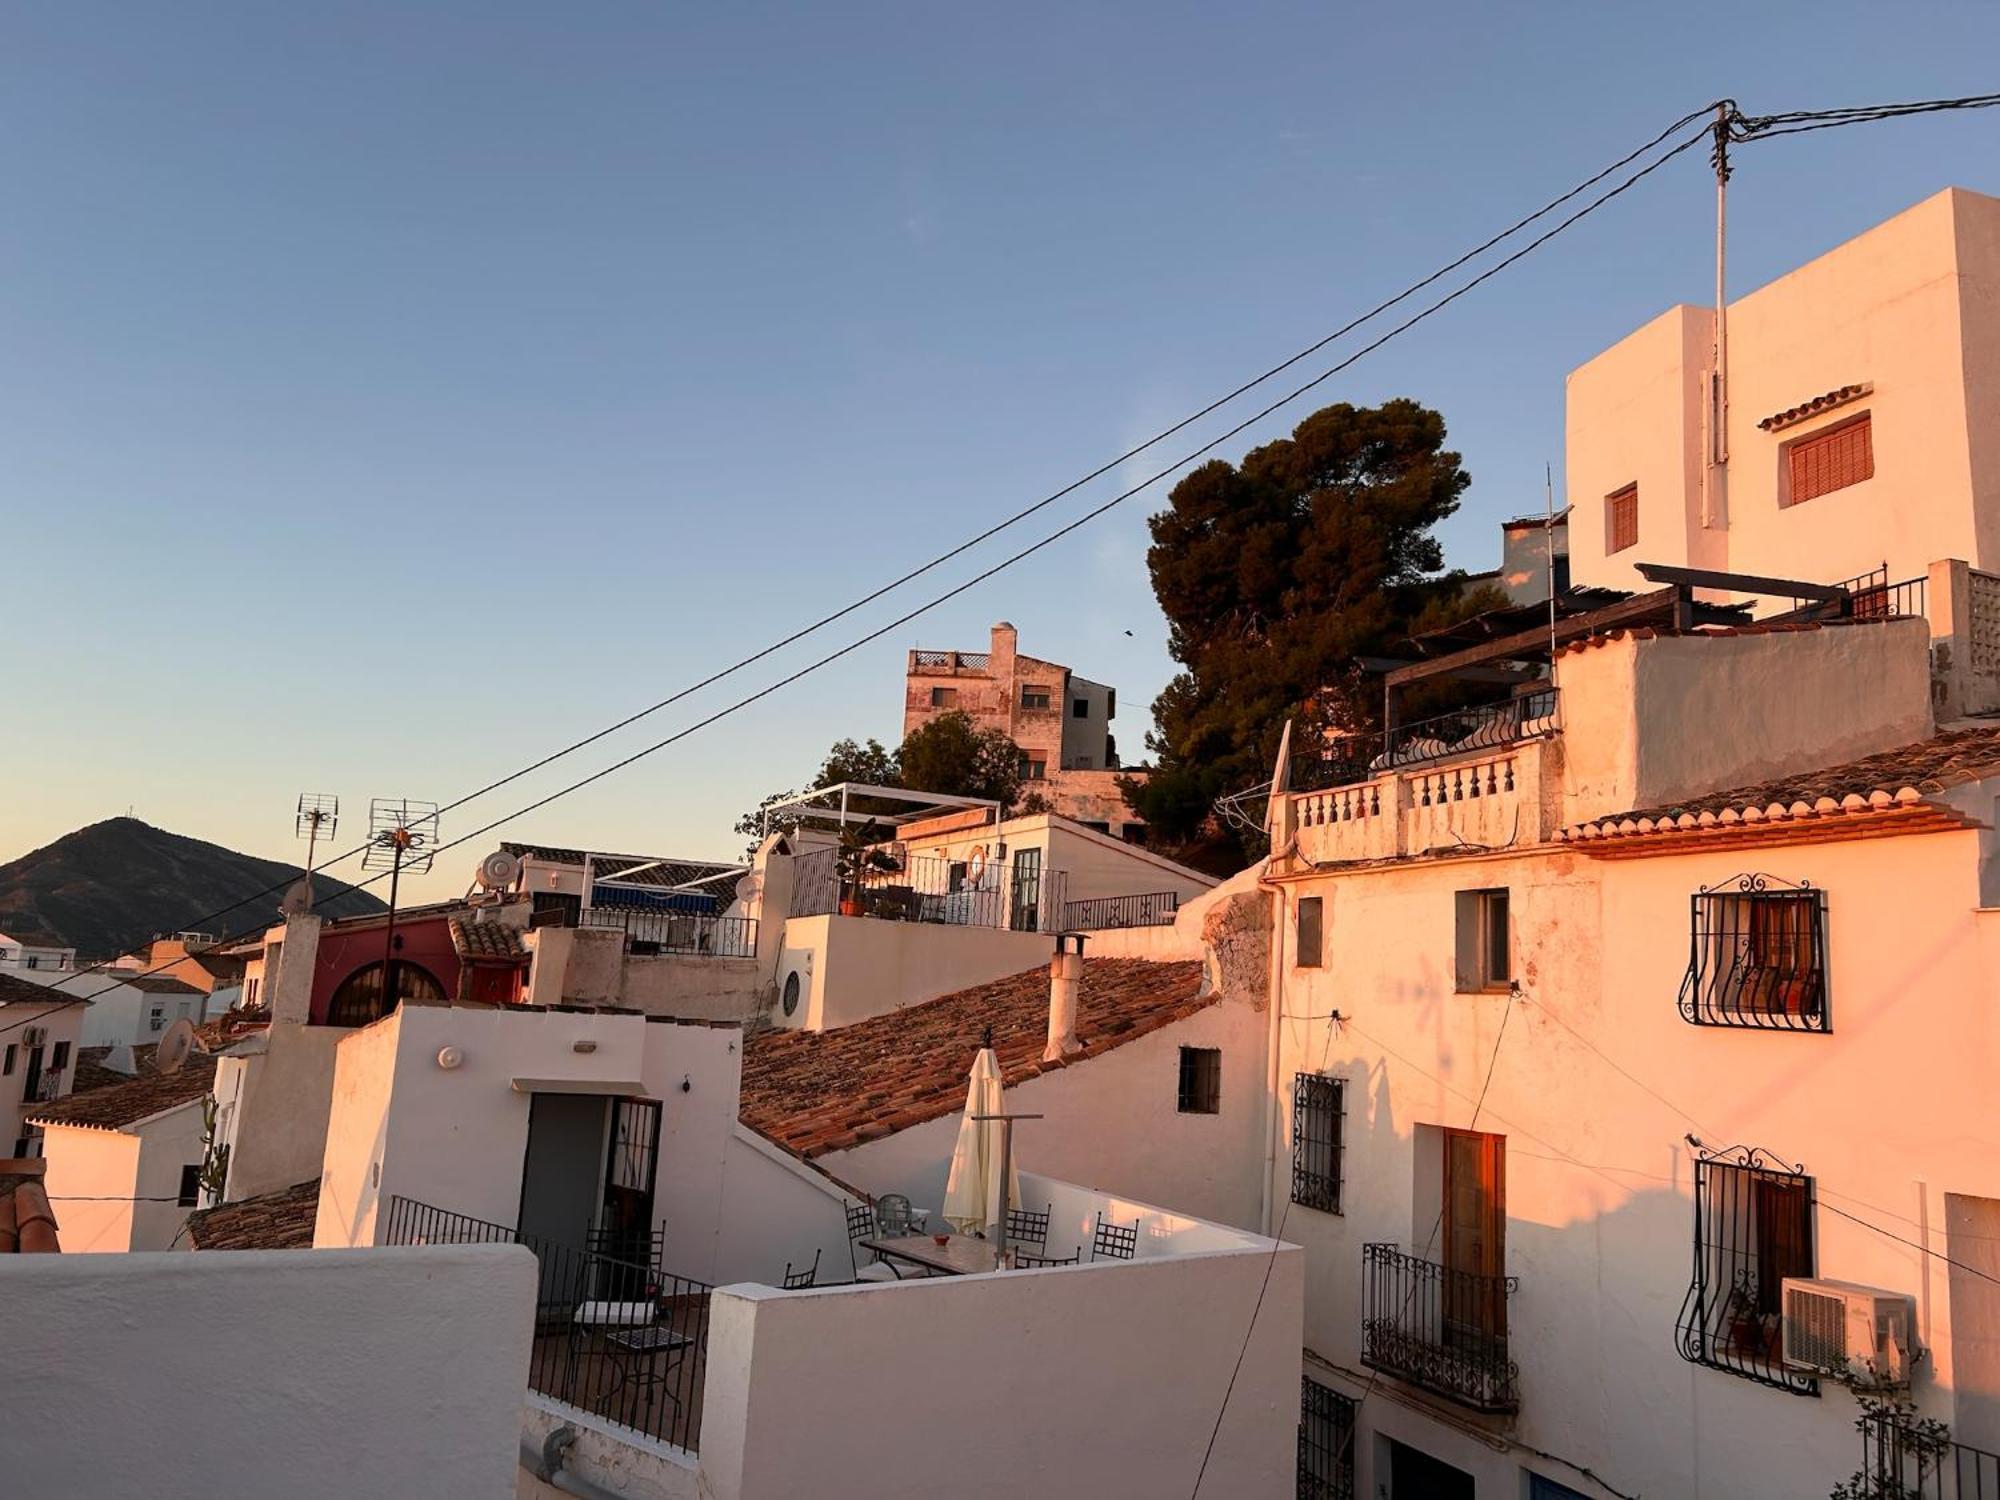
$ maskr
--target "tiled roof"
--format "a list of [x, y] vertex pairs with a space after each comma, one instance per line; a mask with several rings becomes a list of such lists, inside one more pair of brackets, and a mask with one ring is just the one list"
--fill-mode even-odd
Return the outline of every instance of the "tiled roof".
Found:
[[1220, 996], [1202, 993], [1203, 965], [1197, 960], [1161, 963], [1135, 959], [1087, 959], [1078, 1000], [1077, 1034], [1083, 1050], [1062, 1062], [1044, 1063], [1051, 981], [1046, 966], [826, 1032], [774, 1031], [745, 1042], [740, 1115], [743, 1123], [795, 1154], [809, 1158], [873, 1140], [963, 1108], [970, 1068], [989, 1025], [1006, 1084], [1014, 1086], [1053, 1068], [1074, 1066], [1211, 1006]]
[[192, 1052], [174, 1073], [163, 1074], [147, 1069], [130, 1080], [67, 1095], [49, 1104], [38, 1106], [27, 1117], [30, 1122], [117, 1130], [143, 1121], [168, 1110], [206, 1096], [212, 1088], [216, 1061], [211, 1055]]
[[70, 1097], [96, 1089], [123, 1084], [152, 1071], [154, 1057], [157, 1051], [157, 1044], [145, 1044], [132, 1047], [134, 1068], [132, 1073], [120, 1072], [106, 1065], [106, 1059], [115, 1049], [109, 1045], [78, 1048]]
[[45, 1164], [41, 1159], [0, 1159], [0, 1254], [48, 1252], [59, 1252], [58, 1227], [42, 1182]]
[[454, 918], [449, 925], [454, 947], [460, 957], [476, 961], [493, 960], [524, 962], [529, 958], [518, 929], [502, 921], [472, 921]]
[[40, 1004], [61, 1003], [67, 1000], [74, 1004], [74, 998], [46, 986], [5, 973], [0, 973], [0, 1004]]
[[1615, 814], [1568, 826], [1560, 836], [1596, 854], [1631, 840], [1716, 842], [1767, 836], [1779, 828], [1816, 838], [1844, 836], [1840, 830], [1877, 832], [1930, 831], [1975, 825], [1955, 810], [1928, 800], [1933, 794], [2000, 770], [2000, 726], [1956, 730], [1854, 761], [1689, 800], [1675, 805]]
[[1872, 393], [1872, 384], [1860, 383], [1845, 385], [1760, 420], [1757, 425], [1764, 431], [1778, 431]]
[[310, 1249], [313, 1243], [320, 1182], [316, 1179], [284, 1189], [199, 1211], [190, 1215], [187, 1226], [189, 1238], [196, 1250]]
[[104, 974], [105, 979], [114, 979], [150, 994], [191, 995], [201, 995], [207, 993], [198, 987], [164, 974], [141, 973], [126, 976], [112, 969]]

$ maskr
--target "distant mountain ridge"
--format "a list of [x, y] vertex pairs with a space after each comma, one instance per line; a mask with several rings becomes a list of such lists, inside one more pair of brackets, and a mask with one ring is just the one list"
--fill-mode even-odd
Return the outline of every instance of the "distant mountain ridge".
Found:
[[[249, 855], [156, 828], [132, 817], [116, 817], [80, 829], [0, 867], [0, 931], [15, 935], [49, 934], [94, 960], [142, 948], [153, 936], [192, 927], [203, 915], [242, 900], [245, 904], [203, 926], [221, 936], [233, 936], [276, 916], [284, 885], [303, 875], [301, 867]], [[385, 909], [382, 900], [321, 874], [316, 877], [315, 912], [330, 917], [362, 915]], [[255, 894], [273, 885], [279, 888], [265, 896]]]

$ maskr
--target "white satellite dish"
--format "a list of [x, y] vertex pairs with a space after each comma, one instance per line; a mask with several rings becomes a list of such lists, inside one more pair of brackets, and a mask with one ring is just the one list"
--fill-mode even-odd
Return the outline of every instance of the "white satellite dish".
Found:
[[176, 1019], [162, 1034], [155, 1056], [155, 1070], [162, 1074], [174, 1074], [184, 1063], [196, 1044], [196, 1031], [191, 1021], [185, 1017]]
[[490, 891], [500, 891], [511, 887], [521, 872], [522, 863], [519, 857], [505, 850], [496, 850], [481, 860], [476, 873], [476, 880], [481, 888]]
[[300, 880], [289, 887], [281, 898], [280, 913], [285, 916], [310, 912], [312, 903], [312, 892], [309, 880]]

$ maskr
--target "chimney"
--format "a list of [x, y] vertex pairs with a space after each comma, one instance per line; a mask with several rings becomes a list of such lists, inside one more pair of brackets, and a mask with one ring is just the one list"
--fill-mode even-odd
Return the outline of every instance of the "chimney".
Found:
[[1050, 1000], [1048, 1041], [1043, 1057], [1043, 1062], [1057, 1062], [1082, 1050], [1076, 1032], [1077, 1005], [1083, 969], [1084, 934], [1078, 933], [1056, 935], [1056, 949], [1050, 968]]
[[994, 624], [991, 628], [989, 646], [989, 674], [997, 681], [1011, 683], [1015, 670], [1018, 634], [1014, 625], [1004, 620]]

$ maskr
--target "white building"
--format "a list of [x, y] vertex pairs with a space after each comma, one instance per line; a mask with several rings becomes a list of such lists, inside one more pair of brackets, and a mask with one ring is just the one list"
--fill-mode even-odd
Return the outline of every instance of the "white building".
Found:
[[75, 969], [76, 965], [76, 949], [50, 936], [31, 934], [20, 938], [0, 933], [0, 973], [30, 974], [34, 971]]
[[1873, 1289], [1902, 1321], [1893, 1351], [1864, 1319], [1849, 1353], [1911, 1368], [1916, 1409], [1951, 1424], [1955, 1462], [2000, 1480], [1999, 1363], [2000, 1130], [1985, 1102], [1996, 1063], [1992, 907], [2000, 728], [1935, 728], [1929, 636], [1917, 619], [1687, 631], [1670, 618], [1563, 624], [1576, 638], [1554, 661], [1559, 708], [1527, 717], [1502, 704], [1456, 746], [1435, 743], [1371, 774], [1273, 798], [1277, 1096], [1266, 1229], [1306, 1251], [1309, 1478], [1379, 1497], [1729, 1495], [1818, 1500], [1862, 1465], [1855, 1398], [1837, 1377], [1786, 1362], [1786, 1340], [1805, 1330], [1786, 1278], [1827, 1278]]
[[36, 1152], [36, 1134], [26, 1121], [34, 1106], [60, 1099], [71, 1087], [74, 1054], [79, 1042], [86, 1004], [54, 997], [46, 986], [31, 982], [11, 971], [0, 972], [0, 1139], [10, 1143], [12, 1158], [25, 1158]]

